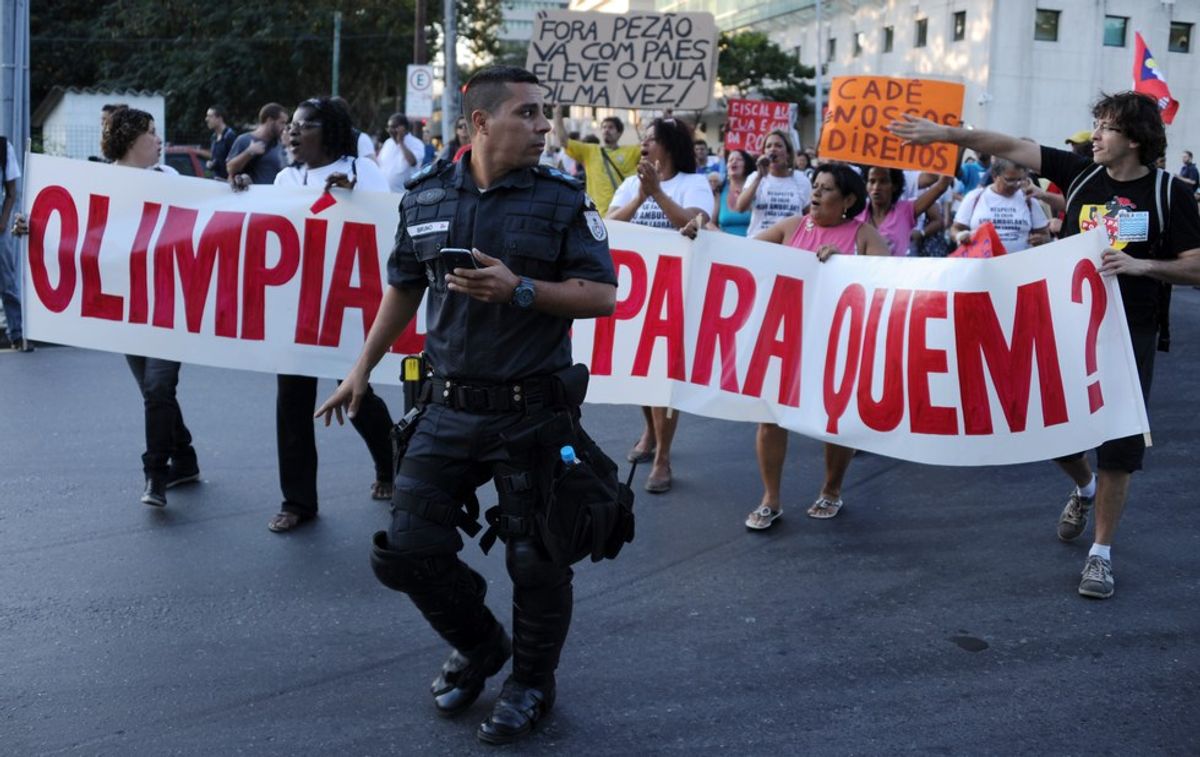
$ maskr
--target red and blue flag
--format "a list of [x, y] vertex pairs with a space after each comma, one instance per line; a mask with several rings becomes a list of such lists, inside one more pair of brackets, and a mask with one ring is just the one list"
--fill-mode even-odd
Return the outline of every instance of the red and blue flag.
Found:
[[1157, 102], [1165, 124], [1171, 124], [1180, 104], [1172, 98], [1164, 75], [1150, 51], [1146, 46], [1140, 32], [1135, 32], [1135, 56], [1133, 70], [1133, 87], [1134, 91], [1151, 97]]

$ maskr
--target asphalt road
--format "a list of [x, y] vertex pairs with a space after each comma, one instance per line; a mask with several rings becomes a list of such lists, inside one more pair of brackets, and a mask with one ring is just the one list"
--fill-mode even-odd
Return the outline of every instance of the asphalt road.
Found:
[[[559, 705], [521, 754], [1200, 754], [1200, 529], [1196, 512], [1200, 439], [1193, 402], [1200, 388], [1200, 292], [1185, 287], [1175, 293], [1173, 352], [1159, 356], [1151, 412], [1156, 444], [1135, 483], [1114, 555], [1118, 594], [1110, 601], [1083, 600], [1075, 591], [1090, 536], [1064, 546], [1053, 531], [1070, 485], [1050, 463], [992, 468], [934, 468], [868, 455], [857, 457], [847, 480], [845, 511], [833, 521], [813, 521], [802, 514], [819, 485], [820, 445], [793, 435], [785, 481], [786, 515], [769, 533], [747, 533], [741, 522], [760, 496], [751, 425], [684, 417], [677, 442], [675, 489], [665, 496], [638, 496], [638, 537], [615, 562], [579, 566], [575, 620], [559, 670]], [[45, 347], [30, 355], [0, 353], [0, 753], [7, 755], [383, 755], [493, 753], [473, 736], [499, 688], [499, 676], [467, 714], [452, 722], [436, 718], [426, 690], [448, 650], [404, 598], [375, 582], [367, 561], [369, 535], [387, 524], [387, 507], [368, 499], [372, 470], [365, 447], [349, 427], [320, 432], [322, 516], [305, 529], [281, 537], [264, 528], [278, 504], [273, 425], [274, 377], [185, 365], [179, 395], [200, 455], [203, 483], [171, 492], [165, 511], [140, 505], [141, 399], [120, 355]], [[619, 457], [637, 436], [637, 408], [588, 406], [584, 422], [603, 446]], [[486, 558], [470, 543], [463, 554], [491, 581], [490, 603], [506, 619], [510, 588], [499, 551]]]

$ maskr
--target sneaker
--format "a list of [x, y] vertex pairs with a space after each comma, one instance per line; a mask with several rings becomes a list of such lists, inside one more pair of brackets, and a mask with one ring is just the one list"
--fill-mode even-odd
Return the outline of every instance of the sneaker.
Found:
[[1068, 542], [1078, 537], [1086, 527], [1088, 513], [1093, 505], [1094, 497], [1085, 497], [1080, 494], [1077, 488], [1072, 490], [1067, 503], [1060, 516], [1057, 528], [1058, 537], [1061, 541]]
[[144, 504], [157, 507], [165, 507], [167, 503], [166, 496], [166, 489], [165, 480], [153, 477], [146, 478], [145, 491], [139, 500]]
[[1103, 599], [1111, 597], [1115, 591], [1111, 562], [1098, 555], [1090, 555], [1087, 559], [1082, 574], [1082, 578], [1078, 590], [1079, 594], [1088, 597]]

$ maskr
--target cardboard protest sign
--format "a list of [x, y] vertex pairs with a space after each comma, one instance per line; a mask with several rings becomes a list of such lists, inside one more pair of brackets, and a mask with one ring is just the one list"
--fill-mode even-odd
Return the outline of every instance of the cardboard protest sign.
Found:
[[786, 134], [791, 130], [797, 116], [797, 104], [791, 103], [743, 99], [729, 99], [727, 107], [726, 136], [724, 144], [726, 150], [743, 150], [755, 155], [761, 154], [763, 142], [767, 134], [774, 130], [781, 130]]
[[875, 76], [833, 77], [829, 95], [829, 102], [820, 142], [820, 154], [822, 158], [877, 166], [920, 170], [952, 176], [956, 170], [957, 147], [948, 144], [908, 145], [885, 128], [906, 113], [915, 115], [946, 125], [960, 124], [965, 88], [963, 84], [925, 79], [910, 79]]
[[[588, 402], [667, 406], [713, 418], [778, 424], [807, 436], [907, 460], [946, 465], [992, 465], [1048, 459], [1149, 429], [1117, 282], [1096, 270], [1108, 237], [1098, 229], [1039, 248], [1036, 267], [1020, 254], [978, 261], [837, 255], [821, 264], [811, 252], [716, 232], [702, 232], [694, 242], [675, 232], [610, 221], [609, 242], [618, 283], [615, 311], [607, 318], [575, 320], [572, 339], [574, 359], [591, 367]], [[222, 367], [335, 378], [347, 375], [361, 348], [387, 286], [385, 264], [400, 217], [394, 194], [334, 189], [319, 206], [320, 187], [256, 187], [235, 195], [222, 183], [33, 154], [29, 162], [23, 199], [30, 226], [24, 280], [28, 338]], [[400, 355], [422, 350], [424, 321], [418, 319], [372, 374], [378, 383], [398, 383]]]
[[612, 108], [701, 110], [709, 104], [716, 75], [717, 29], [711, 13], [670, 13], [630, 12], [618, 14], [596, 12], [538, 11], [534, 21], [534, 35], [528, 50], [526, 67], [540, 79], [548, 103]]

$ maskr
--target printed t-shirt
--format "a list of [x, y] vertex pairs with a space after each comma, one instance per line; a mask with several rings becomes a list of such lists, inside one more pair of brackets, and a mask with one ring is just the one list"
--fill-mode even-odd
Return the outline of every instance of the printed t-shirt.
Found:
[[[800, 213], [811, 203], [812, 185], [808, 178], [803, 172], [793, 171], [790, 176], [778, 177], [768, 174], [758, 182], [751, 210], [751, 222], [747, 234], [752, 237], [782, 220]], [[755, 178], [758, 172], [753, 172], [746, 180], [747, 187]]]
[[[1156, 172], [1152, 169], [1143, 177], [1130, 181], [1118, 181], [1109, 177], [1107, 170], [1102, 169], [1080, 187], [1066, 209], [1061, 235], [1065, 237], [1098, 227], [1104, 228], [1113, 247], [1133, 257], [1176, 259], [1181, 252], [1200, 248], [1200, 213], [1189, 189], [1180, 181], [1170, 180], [1170, 217], [1167, 221], [1168, 207], [1162, 208], [1167, 229], [1164, 239], [1156, 219]], [[1131, 325], [1152, 326], [1156, 324], [1161, 282], [1149, 276], [1132, 276], [1121, 274], [1118, 279], [1127, 319]], [[1043, 146], [1041, 150], [1041, 173], [1070, 194], [1070, 185], [1076, 177], [1096, 166], [1092, 161], [1072, 153]], [[1161, 251], [1156, 257], [1154, 251], [1161, 240]]]
[[[662, 191], [674, 202], [683, 208], [697, 208], [709, 213], [712, 207], [712, 189], [706, 177], [696, 174], [679, 172], [669, 180], [661, 182]], [[632, 217], [631, 222], [640, 225], [656, 228], [675, 229], [654, 198], [647, 198]], [[610, 207], [620, 208], [637, 198], [640, 181], [635, 174], [624, 181], [612, 197]]]
[[1007, 252], [1017, 252], [1030, 247], [1028, 238], [1031, 230], [1045, 228], [1048, 222], [1040, 204], [1018, 191], [1008, 198], [989, 187], [975, 189], [964, 198], [953, 221], [974, 230], [987, 221], [991, 221]]

